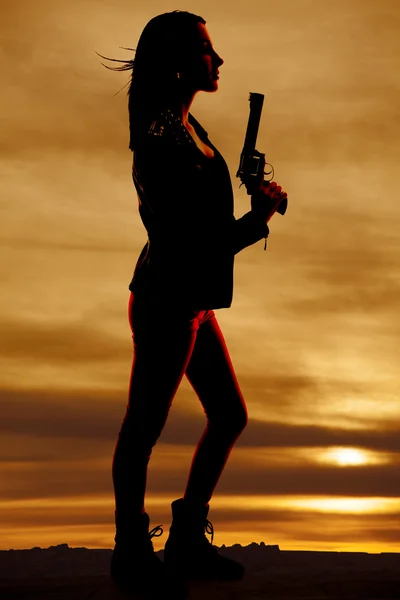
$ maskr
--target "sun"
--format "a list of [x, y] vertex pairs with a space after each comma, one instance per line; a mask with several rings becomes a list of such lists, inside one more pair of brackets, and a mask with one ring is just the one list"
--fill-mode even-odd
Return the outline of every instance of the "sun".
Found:
[[354, 466], [365, 465], [371, 462], [370, 458], [367, 452], [363, 451], [362, 449], [347, 447], [332, 447], [334, 448], [327, 449], [324, 453], [324, 459], [330, 462], [333, 462], [340, 466]]

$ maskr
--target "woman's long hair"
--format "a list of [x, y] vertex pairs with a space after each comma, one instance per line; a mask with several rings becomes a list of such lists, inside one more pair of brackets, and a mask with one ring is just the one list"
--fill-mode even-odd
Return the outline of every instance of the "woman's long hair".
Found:
[[194, 45], [195, 35], [195, 30], [197, 23], [207, 23], [202, 17], [185, 11], [175, 11], [161, 14], [151, 19], [145, 27], [139, 39], [135, 54], [135, 58], [131, 60], [118, 60], [101, 56], [107, 60], [124, 63], [125, 65], [113, 68], [103, 64], [108, 69], [119, 71], [132, 70], [128, 96], [128, 103], [130, 138], [129, 148], [133, 150], [143, 134], [146, 133], [156, 113], [164, 108], [172, 108], [179, 103], [181, 92], [181, 79], [176, 75], [190, 68], [190, 61], [196, 49]]

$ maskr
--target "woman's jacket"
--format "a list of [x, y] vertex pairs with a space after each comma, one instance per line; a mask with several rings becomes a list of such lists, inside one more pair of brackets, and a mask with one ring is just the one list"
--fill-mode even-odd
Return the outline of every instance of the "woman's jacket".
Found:
[[225, 160], [208, 138], [207, 133], [190, 113], [189, 121], [202, 141], [214, 150], [214, 157], [209, 158], [199, 149], [180, 119], [168, 110], [160, 113], [152, 123], [147, 133], [134, 150], [132, 175], [138, 198], [140, 216], [147, 231], [148, 239], [139, 256], [129, 288], [134, 293], [144, 292], [163, 301], [199, 310], [225, 308], [231, 305], [233, 294], [234, 255], [244, 248], [266, 237], [269, 232], [265, 219], [250, 211], [237, 220], [234, 216], [234, 199], [229, 171]]

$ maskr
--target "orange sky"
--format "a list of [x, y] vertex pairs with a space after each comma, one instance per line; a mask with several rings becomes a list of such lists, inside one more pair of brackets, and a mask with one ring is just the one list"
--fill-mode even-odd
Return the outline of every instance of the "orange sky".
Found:
[[[235, 177], [248, 118], [248, 91], [266, 94], [257, 148], [274, 164], [276, 179], [289, 194], [289, 212], [271, 220], [268, 252], [263, 252], [263, 240], [242, 252], [236, 259], [234, 305], [217, 312], [248, 407], [250, 423], [236, 444], [212, 499], [209, 517], [214, 524], [216, 545], [265, 541], [285, 549], [400, 551], [399, 440], [400, 214], [398, 173], [400, 40], [399, 35], [400, 6], [396, 0], [372, 3], [359, 0], [274, 0], [249, 4], [189, 0], [182, 6], [160, 0], [151, 3], [97, 0], [71, 0], [62, 7], [49, 0], [1, 2], [0, 57], [2, 71], [0, 165], [2, 228], [0, 319], [1, 334], [0, 405], [0, 529], [1, 549], [68, 543], [72, 546], [112, 547], [114, 535], [111, 460], [126, 403], [132, 344], [127, 318], [128, 284], [146, 235], [137, 212], [137, 201], [131, 178], [131, 153], [128, 149], [127, 88], [115, 95], [127, 82], [130, 75], [105, 70], [93, 50], [118, 59], [133, 56], [118, 46], [134, 47], [144, 26], [152, 16], [178, 8], [203, 15], [217, 51], [223, 56], [218, 94], [198, 94], [191, 110], [227, 161], [233, 179], [237, 218], [249, 209], [249, 198]], [[204, 413], [191, 387], [184, 381], [175, 399], [166, 426], [150, 461], [146, 507], [153, 525], [170, 523], [170, 502], [183, 494], [194, 448], [205, 426]], [[167, 534], [154, 540], [156, 549], [164, 546]]]

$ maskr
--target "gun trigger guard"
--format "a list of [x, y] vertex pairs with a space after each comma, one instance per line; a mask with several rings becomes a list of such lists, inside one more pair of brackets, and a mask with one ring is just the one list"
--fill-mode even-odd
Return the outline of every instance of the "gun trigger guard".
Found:
[[274, 177], [274, 170], [273, 166], [269, 163], [266, 163], [265, 166], [268, 165], [272, 168], [271, 169], [269, 172], [264, 171], [264, 175], [272, 175], [270, 179], [266, 179], [266, 181], [272, 181], [272, 180]]

